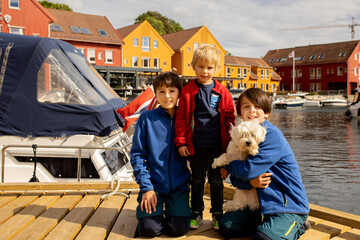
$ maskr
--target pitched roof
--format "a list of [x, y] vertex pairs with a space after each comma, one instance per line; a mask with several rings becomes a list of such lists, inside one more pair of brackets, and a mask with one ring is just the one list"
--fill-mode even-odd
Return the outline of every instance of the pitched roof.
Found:
[[201, 27], [198, 27], [181, 31], [173, 33], [165, 34], [161, 36], [168, 44], [174, 51], [180, 50], [180, 48], [184, 46], [186, 42], [200, 30], [203, 26], [199, 26]]
[[293, 62], [293, 59], [287, 56], [295, 49], [295, 57], [296, 65], [310, 65], [319, 64], [334, 63], [345, 62], [347, 61], [357, 45], [359, 44], [359, 41], [346, 41], [348, 42], [343, 42], [323, 44], [316, 45], [302, 46], [292, 48], [269, 50], [264, 58], [265, 62], [274, 67], [292, 66]]
[[129, 34], [137, 28], [142, 22], [135, 24], [121, 28], [116, 29], [116, 30], [120, 35], [123, 39]]
[[35, 0], [31, 0], [34, 4], [37, 7], [49, 18], [51, 22], [54, 22], [56, 19], [46, 10], [48, 9], [46, 9], [39, 3], [37, 3], [39, 2]]
[[251, 58], [232, 56], [225, 56], [225, 64], [228, 65], [248, 66], [253, 66], [262, 67], [271, 68], [263, 59], [259, 58]]
[[[88, 14], [78, 13], [67, 11], [47, 8], [46, 10], [53, 16], [57, 19], [53, 24], [59, 25], [62, 29], [62, 31], [50, 31], [51, 37], [56, 38], [63, 40], [68, 40], [86, 42], [104, 43], [105, 44], [122, 45], [123, 43], [122, 39], [105, 16], [92, 15]], [[72, 32], [70, 26], [76, 27], [87, 28], [90, 32], [90, 34], [76, 33]], [[108, 36], [101, 36], [98, 30], [105, 30]]]

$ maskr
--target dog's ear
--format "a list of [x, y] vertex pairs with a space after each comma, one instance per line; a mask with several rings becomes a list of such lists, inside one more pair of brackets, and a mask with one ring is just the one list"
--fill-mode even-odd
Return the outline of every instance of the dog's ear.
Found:
[[266, 134], [267, 132], [266, 128], [260, 125], [259, 126], [259, 130], [258, 128], [259, 133], [258, 138], [259, 136], [259, 143], [263, 142], [264, 141], [265, 141]]

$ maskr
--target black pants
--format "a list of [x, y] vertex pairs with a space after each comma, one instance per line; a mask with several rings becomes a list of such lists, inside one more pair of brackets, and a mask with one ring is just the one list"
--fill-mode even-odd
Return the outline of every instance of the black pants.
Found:
[[220, 156], [221, 152], [221, 148], [209, 148], [207, 149], [195, 149], [194, 157], [190, 160], [191, 174], [191, 208], [192, 212], [198, 212], [202, 214], [204, 207], [203, 195], [204, 193], [204, 185], [207, 173], [210, 186], [211, 202], [211, 213], [222, 213], [223, 199], [223, 181], [221, 177], [220, 170], [219, 168], [213, 170], [211, 166], [215, 158]]
[[155, 237], [163, 233], [170, 236], [182, 236], [187, 233], [189, 229], [189, 225], [190, 217], [186, 216], [166, 216], [165, 218], [161, 215], [157, 215], [155, 216], [151, 216], [138, 219], [139, 223], [138, 228], [140, 236], [147, 237]]

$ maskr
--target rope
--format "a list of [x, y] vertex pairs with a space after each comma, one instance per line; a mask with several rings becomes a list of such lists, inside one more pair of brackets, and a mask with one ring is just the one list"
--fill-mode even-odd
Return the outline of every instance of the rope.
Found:
[[[111, 182], [111, 192], [109, 192], [103, 195], [101, 198], [102, 201], [107, 199], [111, 197], [113, 195], [119, 190], [120, 186], [120, 180], [117, 178], [113, 178], [113, 180]], [[127, 198], [129, 198], [131, 197], [127, 194], [120, 192], [119, 193]], [[117, 183], [117, 185], [115, 189], [113, 191], [113, 185], [114, 179]]]

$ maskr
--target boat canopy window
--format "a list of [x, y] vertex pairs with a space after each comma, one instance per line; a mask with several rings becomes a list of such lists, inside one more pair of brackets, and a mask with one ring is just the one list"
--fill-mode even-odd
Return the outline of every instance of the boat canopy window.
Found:
[[78, 104], [87, 105], [101, 105], [106, 103], [104, 99], [99, 95], [91, 85], [79, 72], [61, 50], [54, 49], [48, 55], [38, 73], [38, 82], [37, 97], [39, 102], [54, 103]]
[[[105, 161], [107, 165], [110, 170], [111, 174], [115, 174], [118, 171], [128, 162], [125, 154], [119, 151], [115, 150], [107, 150], [101, 153], [101, 154]], [[117, 142], [113, 147], [121, 147]]]
[[91, 65], [85, 58], [75, 53], [71, 52], [67, 52], [68, 55], [82, 73], [102, 94], [109, 100], [116, 98], [119, 98], [118, 94], [112, 89]]

